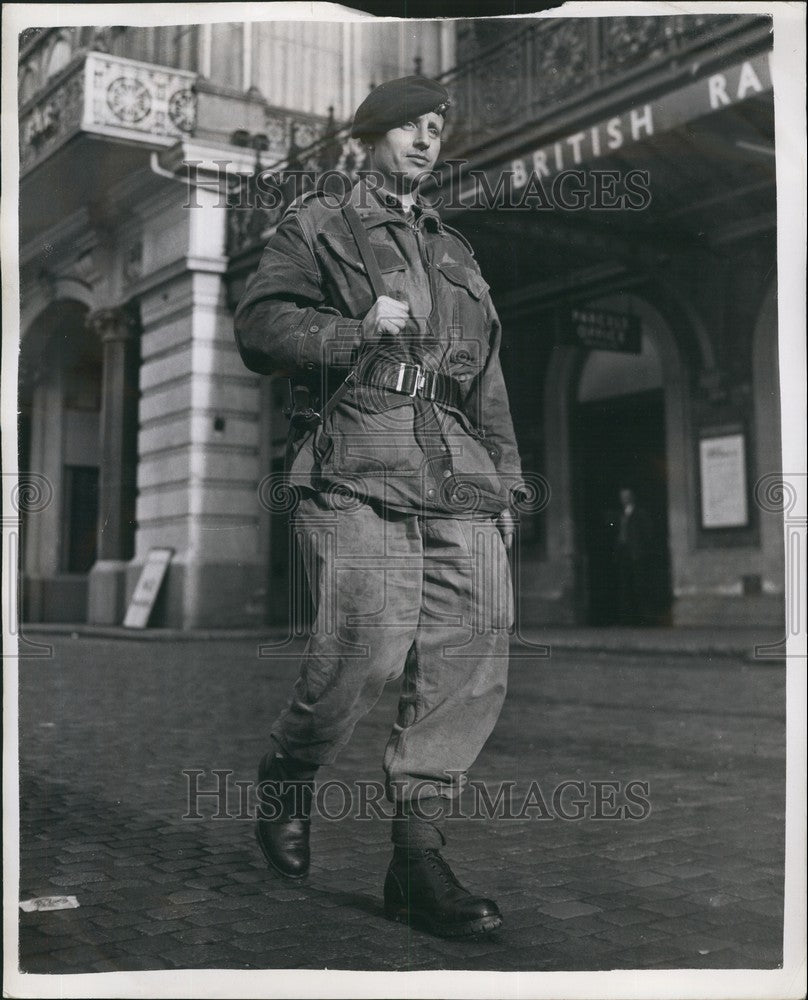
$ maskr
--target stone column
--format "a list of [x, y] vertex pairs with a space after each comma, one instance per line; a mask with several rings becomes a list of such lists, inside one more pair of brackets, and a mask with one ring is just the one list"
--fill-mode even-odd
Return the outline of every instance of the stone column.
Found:
[[103, 371], [100, 442], [99, 508], [97, 560], [90, 573], [88, 601], [88, 622], [95, 624], [120, 624], [125, 610], [126, 567], [133, 554], [135, 514], [138, 406], [139, 322], [133, 310], [121, 308], [97, 310], [88, 317], [87, 325], [103, 344]]

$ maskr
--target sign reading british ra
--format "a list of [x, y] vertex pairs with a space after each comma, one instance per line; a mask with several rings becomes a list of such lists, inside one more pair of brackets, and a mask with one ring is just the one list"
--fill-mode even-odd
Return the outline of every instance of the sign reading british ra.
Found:
[[562, 343], [593, 349], [637, 354], [641, 352], [641, 322], [638, 316], [598, 309], [583, 307], [572, 307], [562, 323], [561, 334]]

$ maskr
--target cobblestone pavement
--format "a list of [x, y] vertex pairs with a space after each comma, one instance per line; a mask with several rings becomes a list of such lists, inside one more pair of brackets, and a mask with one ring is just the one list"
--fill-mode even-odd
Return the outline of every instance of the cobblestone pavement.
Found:
[[[515, 659], [505, 709], [471, 776], [495, 793], [500, 782], [514, 781], [515, 812], [536, 779], [548, 809], [532, 808], [524, 819], [452, 819], [446, 854], [464, 884], [496, 897], [505, 915], [502, 929], [475, 943], [441, 940], [384, 919], [380, 892], [390, 852], [386, 820], [359, 822], [313, 819], [313, 869], [305, 884], [288, 884], [267, 872], [247, 818], [211, 818], [216, 801], [199, 799], [200, 820], [186, 819], [187, 768], [202, 771], [199, 787], [212, 788], [212, 770], [232, 770], [230, 812], [239, 816], [237, 780], [252, 781], [270, 722], [296, 676], [296, 656], [261, 660], [251, 640], [160, 643], [48, 635], [53, 657], [20, 661], [21, 899], [66, 893], [78, 897], [78, 909], [20, 914], [21, 969], [49, 973], [187, 968], [424, 970], [435, 969], [557, 970], [777, 967], [782, 961], [785, 692], [783, 664], [719, 657], [558, 650], [548, 659]], [[337, 764], [321, 771], [322, 782], [379, 781], [381, 755], [395, 710], [398, 685], [390, 685]], [[644, 820], [592, 819], [592, 781], [648, 781], [651, 810]], [[589, 811], [580, 820], [563, 820], [552, 805], [553, 790], [564, 780], [582, 781]], [[568, 788], [561, 805], [572, 816], [578, 790]], [[324, 802], [333, 815], [341, 801], [329, 796]]]

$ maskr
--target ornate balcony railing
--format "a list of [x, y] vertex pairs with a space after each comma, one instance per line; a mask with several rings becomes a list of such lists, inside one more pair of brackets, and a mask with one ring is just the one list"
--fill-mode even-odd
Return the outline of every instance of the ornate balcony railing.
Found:
[[193, 132], [196, 124], [196, 74], [92, 51], [80, 54], [53, 77], [52, 81], [20, 110], [20, 158], [22, 175], [27, 173], [75, 135], [82, 132], [157, 147], [171, 145], [183, 136]]
[[440, 77], [452, 94], [453, 103], [444, 154], [459, 157], [487, 142], [564, 113], [574, 120], [576, 109], [634, 86], [639, 92], [660, 75], [746, 49], [761, 49], [770, 45], [771, 20], [766, 16], [730, 14], [571, 18], [550, 18], [531, 22], [521, 31]]

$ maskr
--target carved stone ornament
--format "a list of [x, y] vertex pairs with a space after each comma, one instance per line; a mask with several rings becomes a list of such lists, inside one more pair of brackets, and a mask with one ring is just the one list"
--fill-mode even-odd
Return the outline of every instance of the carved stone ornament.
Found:
[[108, 106], [115, 116], [125, 124], [134, 124], [143, 120], [149, 113], [151, 109], [151, 96], [148, 89], [138, 80], [126, 77], [118, 77], [110, 83], [107, 89], [107, 102]]

